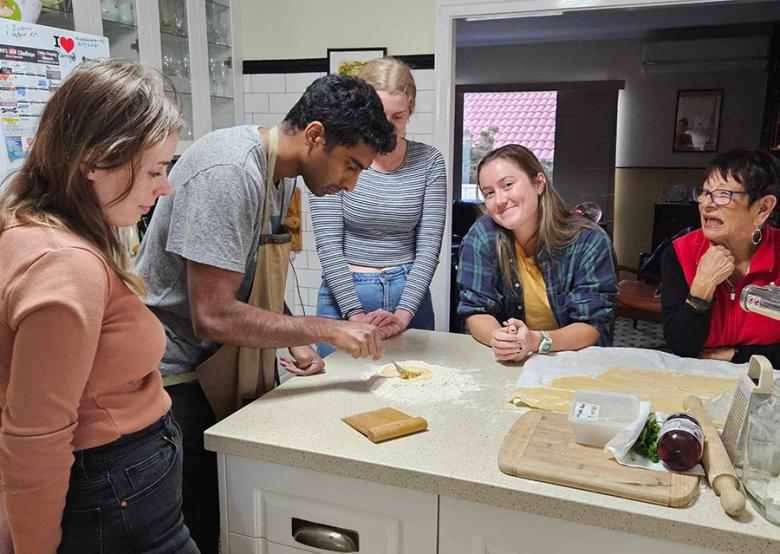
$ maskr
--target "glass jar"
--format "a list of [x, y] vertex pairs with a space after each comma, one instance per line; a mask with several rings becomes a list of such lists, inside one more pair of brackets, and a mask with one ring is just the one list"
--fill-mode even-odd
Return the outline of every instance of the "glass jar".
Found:
[[780, 379], [775, 379], [773, 386], [772, 395], [756, 407], [755, 411], [748, 415], [747, 440], [743, 470], [743, 487], [760, 513], [772, 523], [780, 524]]
[[704, 446], [704, 436], [699, 423], [695, 417], [683, 412], [677, 412], [669, 415], [659, 430], [659, 437], [657, 443], [657, 453], [662, 462], [670, 469], [674, 471], [688, 471], [700, 462], [703, 454]]

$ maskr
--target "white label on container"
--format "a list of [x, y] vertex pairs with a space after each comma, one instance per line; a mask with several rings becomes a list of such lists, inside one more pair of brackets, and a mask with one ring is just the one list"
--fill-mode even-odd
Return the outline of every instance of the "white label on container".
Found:
[[574, 410], [574, 417], [577, 419], [584, 419], [588, 420], [595, 419], [599, 419], [600, 405], [596, 404], [587, 403], [581, 402], [576, 402]]
[[675, 417], [664, 422], [659, 431], [659, 441], [664, 434], [675, 431], [686, 431], [698, 440], [703, 451], [704, 443], [704, 438], [703, 433], [699, 425], [688, 419], [677, 417]]

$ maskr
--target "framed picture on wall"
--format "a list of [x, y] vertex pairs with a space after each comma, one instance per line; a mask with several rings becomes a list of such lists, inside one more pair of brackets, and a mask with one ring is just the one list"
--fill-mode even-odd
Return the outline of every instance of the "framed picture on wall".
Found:
[[362, 65], [368, 61], [377, 58], [385, 57], [387, 54], [387, 47], [378, 47], [376, 48], [366, 48], [350, 49], [330, 48], [327, 50], [329, 71], [330, 74], [345, 75], [356, 75]]
[[673, 152], [716, 152], [718, 149], [719, 131], [721, 116], [723, 89], [708, 89], [704, 90], [678, 90], [673, 143]]

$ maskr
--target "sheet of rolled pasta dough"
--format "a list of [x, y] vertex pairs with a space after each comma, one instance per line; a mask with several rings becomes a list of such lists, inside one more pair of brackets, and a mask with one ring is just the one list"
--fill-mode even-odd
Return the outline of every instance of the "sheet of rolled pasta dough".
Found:
[[627, 368], [611, 368], [597, 376], [572, 375], [555, 379], [547, 386], [514, 389], [510, 402], [522, 406], [568, 414], [574, 391], [581, 389], [607, 391], [634, 394], [641, 400], [650, 400], [654, 411], [669, 413], [683, 411], [682, 402], [685, 396], [692, 394], [699, 396], [704, 403], [722, 394], [734, 391], [738, 379], [693, 375], [677, 372], [652, 371]]

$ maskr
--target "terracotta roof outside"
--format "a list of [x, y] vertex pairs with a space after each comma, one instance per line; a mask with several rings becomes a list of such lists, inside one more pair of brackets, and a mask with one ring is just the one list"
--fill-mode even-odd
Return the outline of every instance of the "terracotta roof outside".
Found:
[[523, 145], [533, 151], [540, 160], [552, 160], [554, 156], [557, 91], [529, 91], [527, 92], [481, 93], [465, 93], [464, 98], [464, 133], [468, 131], [471, 135], [472, 146], [479, 137], [480, 132], [493, 125], [500, 128], [495, 137], [494, 147], [515, 143]]

